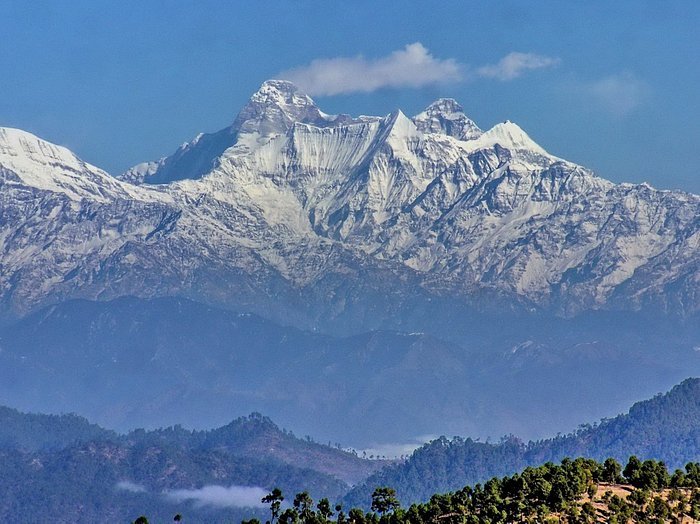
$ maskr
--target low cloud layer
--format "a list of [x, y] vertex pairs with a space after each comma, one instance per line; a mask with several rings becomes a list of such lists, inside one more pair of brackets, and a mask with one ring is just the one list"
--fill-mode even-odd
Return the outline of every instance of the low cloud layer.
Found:
[[391, 459], [409, 455], [418, 448], [431, 441], [437, 438], [437, 435], [422, 435], [405, 442], [385, 443], [377, 443], [363, 449], [354, 450], [363, 456], [385, 457]]
[[559, 59], [531, 53], [511, 52], [500, 60], [498, 63], [481, 67], [477, 69], [477, 75], [483, 78], [491, 78], [502, 81], [509, 81], [519, 77], [529, 71], [556, 66], [560, 61]]
[[117, 483], [116, 485], [116, 489], [133, 493], [144, 493], [148, 490], [144, 486], [130, 481], [125, 480]]
[[367, 59], [362, 56], [313, 60], [309, 65], [282, 72], [279, 77], [292, 81], [305, 91], [313, 95], [333, 95], [360, 92], [371, 92], [381, 88], [392, 87], [407, 87], [416, 88], [428, 85], [458, 81], [463, 77], [460, 65], [453, 59], [439, 59], [434, 57], [419, 41], [386, 56], [372, 60]]
[[617, 73], [598, 80], [580, 85], [578, 89], [604, 109], [616, 116], [626, 116], [642, 105], [649, 96], [651, 90], [645, 82], [632, 73], [628, 72]]
[[239, 486], [232, 486], [228, 487], [217, 485], [210, 485], [197, 489], [184, 489], [169, 491], [163, 494], [169, 499], [176, 502], [185, 502], [190, 501], [199, 507], [204, 506], [209, 506], [218, 508], [237, 507], [266, 507], [261, 503], [261, 499], [266, 496], [269, 492], [259, 487]]

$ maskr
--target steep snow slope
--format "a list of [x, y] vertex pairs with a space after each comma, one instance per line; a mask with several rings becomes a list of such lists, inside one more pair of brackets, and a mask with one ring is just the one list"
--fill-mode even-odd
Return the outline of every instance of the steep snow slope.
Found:
[[72, 200], [90, 199], [100, 202], [106, 202], [115, 197], [131, 197], [142, 192], [130, 186], [120, 183], [101, 170], [84, 162], [64, 147], [52, 144], [21, 130], [9, 128], [0, 128], [0, 166], [5, 173], [11, 172], [15, 175], [17, 184], [66, 195]]
[[464, 311], [453, 306], [527, 308], [571, 315], [591, 309], [656, 307], [673, 314], [690, 315], [700, 310], [700, 199], [694, 195], [604, 181], [585, 169], [550, 154], [515, 124], [506, 121], [482, 133], [454, 100], [440, 99], [412, 120], [398, 110], [384, 117], [329, 116], [287, 81], [267, 81], [226, 130], [196, 138], [165, 159], [136, 166], [116, 180], [79, 160], [69, 151], [17, 130], [0, 130], [0, 290], [5, 313], [19, 314], [68, 297], [103, 298], [132, 294], [141, 296], [174, 295], [251, 310], [312, 327], [337, 318], [352, 329], [382, 326], [382, 321], [405, 318], [407, 311]]

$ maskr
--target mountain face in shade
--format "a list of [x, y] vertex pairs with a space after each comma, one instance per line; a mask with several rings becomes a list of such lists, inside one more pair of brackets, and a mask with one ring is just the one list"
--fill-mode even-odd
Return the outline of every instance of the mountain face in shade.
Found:
[[371, 449], [386, 443], [421, 443], [424, 435], [467, 435], [486, 438], [512, 433], [524, 438], [538, 438], [571, 429], [582, 421], [613, 415], [633, 402], [667, 388], [690, 375], [700, 375], [700, 352], [693, 349], [700, 337], [697, 321], [683, 325], [601, 314], [571, 319], [521, 317], [472, 313], [458, 325], [443, 329], [455, 342], [424, 332], [373, 331], [349, 336], [335, 336], [288, 327], [248, 313], [237, 313], [178, 298], [141, 299], [125, 297], [109, 301], [72, 300], [40, 310], [0, 330], [0, 398], [4, 404], [26, 411], [56, 413], [76, 412], [99, 424], [124, 431], [136, 427], [154, 427], [180, 424], [197, 428], [211, 428], [249, 411], [267, 413], [282, 425], [322, 440]]
[[570, 316], [593, 310], [646, 310], [688, 318], [700, 309], [700, 199], [697, 195], [653, 189], [647, 185], [612, 184], [580, 166], [551, 155], [514, 123], [506, 122], [482, 132], [454, 100], [440, 99], [413, 119], [398, 111], [383, 117], [330, 116], [322, 112], [310, 98], [286, 81], [268, 81], [255, 93], [228, 129], [200, 136], [160, 161], [138, 165], [116, 179], [77, 158], [72, 152], [16, 129], [0, 129], [0, 305], [4, 319], [14, 318], [42, 306], [71, 298], [106, 299], [122, 296], [179, 296], [210, 304], [254, 312], [303, 327], [354, 331], [409, 324], [408, 319], [453, 315], [455, 321], [472, 310], [539, 312]]

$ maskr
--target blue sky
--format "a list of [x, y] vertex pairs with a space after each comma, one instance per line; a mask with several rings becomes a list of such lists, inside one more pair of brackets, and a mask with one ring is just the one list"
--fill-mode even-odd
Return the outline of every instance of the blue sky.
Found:
[[117, 174], [135, 163], [160, 158], [200, 131], [211, 132], [227, 126], [262, 81], [284, 73], [307, 85], [326, 113], [385, 114], [398, 107], [413, 115], [439, 96], [455, 97], [483, 129], [506, 119], [514, 120], [548, 151], [595, 169], [600, 175], [616, 181], [649, 182], [660, 188], [678, 188], [700, 193], [697, 150], [700, 145], [700, 2], [593, 1], [371, 2], [177, 1], [0, 1], [0, 126], [18, 127], [69, 147], [88, 161]]

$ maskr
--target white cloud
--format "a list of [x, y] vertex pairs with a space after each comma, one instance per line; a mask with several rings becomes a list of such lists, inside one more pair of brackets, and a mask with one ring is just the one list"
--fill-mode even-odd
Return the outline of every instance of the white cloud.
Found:
[[279, 78], [291, 81], [308, 94], [324, 96], [354, 93], [368, 93], [383, 88], [418, 88], [431, 85], [457, 82], [482, 78], [506, 81], [518, 78], [528, 71], [556, 66], [560, 59], [530, 53], [512, 52], [505, 56], [496, 64], [484, 66], [470, 72], [469, 67], [452, 58], [443, 59], [435, 58], [421, 42], [406, 45], [404, 49], [395, 51], [384, 57], [370, 60], [362, 56], [319, 59], [314, 60], [308, 65], [279, 72]]
[[508, 81], [519, 77], [527, 71], [551, 67], [557, 65], [560, 61], [559, 59], [530, 53], [512, 52], [502, 58], [497, 64], [488, 65], [478, 68], [476, 72], [478, 76], [485, 78], [491, 78], [503, 81]]
[[164, 495], [169, 499], [178, 502], [191, 501], [197, 506], [211, 506], [220, 508], [231, 507], [265, 507], [260, 500], [270, 492], [259, 487], [241, 486], [232, 486], [228, 487], [217, 485], [210, 485], [197, 489], [182, 489], [165, 492]]
[[609, 112], [617, 116], [624, 116], [632, 112], [644, 102], [650, 94], [650, 88], [645, 82], [632, 73], [628, 72], [624, 72], [608, 76], [596, 81], [582, 84], [578, 89]]
[[116, 489], [125, 491], [133, 493], [144, 493], [148, 491], [143, 485], [137, 484], [133, 482], [124, 480], [117, 483], [116, 485]]
[[284, 71], [279, 76], [295, 83], [303, 90], [312, 95], [332, 95], [362, 92], [368, 93], [383, 88], [393, 88], [406, 87], [415, 88], [442, 83], [456, 82], [463, 79], [463, 67], [454, 59], [439, 59], [434, 57], [419, 41], [386, 56], [372, 60], [359, 56], [349, 58], [345, 57], [313, 60], [309, 65]]
[[385, 457], [389, 459], [400, 458], [398, 457], [410, 455], [417, 449], [427, 443], [438, 437], [435, 435], [422, 435], [405, 442], [385, 443], [380, 443], [374, 444], [366, 448], [355, 450], [358, 453], [364, 456]]

